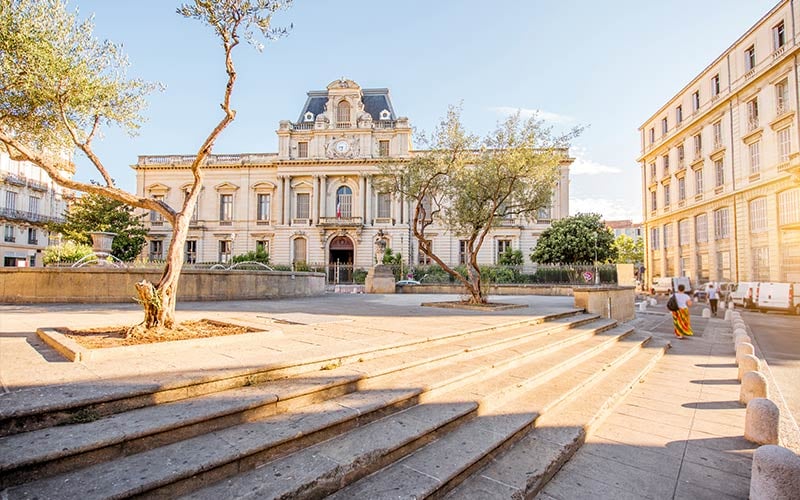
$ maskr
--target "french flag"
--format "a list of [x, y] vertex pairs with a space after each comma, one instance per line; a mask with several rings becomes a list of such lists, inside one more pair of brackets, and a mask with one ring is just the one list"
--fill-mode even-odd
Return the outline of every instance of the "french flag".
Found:
[[337, 218], [341, 218], [341, 205], [340, 201], [337, 200], [336, 211], [336, 216]]

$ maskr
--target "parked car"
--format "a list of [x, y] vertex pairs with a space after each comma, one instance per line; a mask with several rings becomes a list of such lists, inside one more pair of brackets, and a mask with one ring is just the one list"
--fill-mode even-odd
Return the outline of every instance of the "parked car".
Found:
[[760, 311], [773, 310], [778, 310], [800, 315], [800, 283], [770, 283], [761, 282], [758, 287], [758, 292], [756, 298], [756, 306]]
[[708, 294], [707, 290], [708, 284], [706, 284], [693, 291], [693, 295], [694, 299], [698, 300], [706, 300], [708, 296]]
[[404, 279], [396, 282], [397, 287], [398, 286], [415, 285], [419, 285], [421, 284], [419, 281], [411, 279]]
[[755, 303], [758, 291], [759, 283], [757, 282], [741, 282], [737, 284], [735, 289], [729, 293], [729, 300], [736, 306], [747, 309], [755, 307]]
[[720, 282], [718, 288], [719, 300], [722, 302], [728, 302], [730, 299], [730, 295], [737, 287], [737, 283], [727, 282]]

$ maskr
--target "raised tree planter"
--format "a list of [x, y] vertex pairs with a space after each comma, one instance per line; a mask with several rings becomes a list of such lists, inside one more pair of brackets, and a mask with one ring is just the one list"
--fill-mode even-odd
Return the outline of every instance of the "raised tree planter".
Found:
[[623, 322], [631, 320], [635, 317], [635, 286], [574, 286], [573, 293], [575, 306], [583, 309], [590, 313], [599, 314], [604, 317], [611, 318]]

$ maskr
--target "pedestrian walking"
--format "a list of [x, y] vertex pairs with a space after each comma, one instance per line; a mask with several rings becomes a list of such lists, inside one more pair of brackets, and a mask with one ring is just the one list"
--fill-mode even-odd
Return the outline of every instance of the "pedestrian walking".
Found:
[[716, 318], [719, 297], [716, 289], [712, 282], [708, 287], [708, 298], [711, 310], [712, 315]]
[[678, 286], [678, 290], [674, 295], [676, 299], [678, 307], [678, 310], [672, 312], [675, 336], [680, 339], [683, 339], [687, 336], [692, 336], [693, 332], [691, 326], [689, 308], [692, 304], [690, 297], [685, 292], [685, 286], [682, 284]]

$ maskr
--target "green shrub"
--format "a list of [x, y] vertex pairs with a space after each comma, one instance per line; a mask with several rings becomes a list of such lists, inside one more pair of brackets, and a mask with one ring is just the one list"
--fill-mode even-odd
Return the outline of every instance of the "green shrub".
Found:
[[231, 259], [231, 263], [233, 264], [241, 262], [257, 262], [265, 264], [269, 264], [270, 256], [269, 258], [269, 253], [265, 251], [263, 245], [258, 245], [255, 251], [251, 251], [244, 254], [233, 256]]
[[50, 246], [44, 250], [43, 261], [45, 265], [63, 263], [76, 262], [85, 257], [93, 253], [92, 247], [88, 245], [76, 243], [72, 241], [66, 241], [60, 245]]
[[363, 269], [356, 269], [353, 273], [353, 277], [354, 283], [359, 284], [364, 284], [367, 275], [367, 271]]

